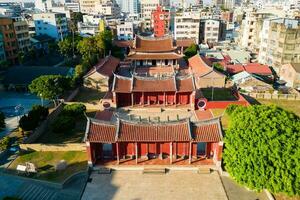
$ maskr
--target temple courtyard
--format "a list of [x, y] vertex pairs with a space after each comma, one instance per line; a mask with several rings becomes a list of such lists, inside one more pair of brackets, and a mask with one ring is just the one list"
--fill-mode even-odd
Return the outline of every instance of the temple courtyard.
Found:
[[179, 199], [200, 200], [198, 199], [207, 200], [226, 200], [228, 199], [220, 178], [217, 172], [214, 172], [210, 174], [198, 174], [197, 171], [178, 171], [172, 170], [165, 174], [143, 174], [142, 171], [114, 171], [110, 174], [99, 174], [96, 172], [92, 173], [90, 177], [90, 182], [88, 182], [85, 191], [81, 200], [115, 200], [124, 199], [133, 200], [162, 199], [166, 200], [170, 199], [175, 200]]

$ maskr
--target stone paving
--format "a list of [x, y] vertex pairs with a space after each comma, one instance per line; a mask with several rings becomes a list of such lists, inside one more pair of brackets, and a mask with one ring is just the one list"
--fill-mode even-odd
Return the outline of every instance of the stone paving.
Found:
[[144, 174], [140, 171], [113, 171], [112, 174], [98, 174], [94, 171], [91, 175], [91, 182], [87, 184], [82, 200], [125, 200], [162, 200], [180, 200], [184, 199], [193, 200], [228, 200], [220, 178], [217, 172], [214, 172], [210, 174], [199, 174], [195, 171], [171, 171], [166, 174]]

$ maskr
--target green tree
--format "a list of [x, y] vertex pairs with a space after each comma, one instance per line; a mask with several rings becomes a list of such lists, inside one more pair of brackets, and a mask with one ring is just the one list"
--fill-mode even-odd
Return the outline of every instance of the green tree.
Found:
[[95, 41], [97, 48], [103, 58], [104, 54], [108, 54], [112, 49], [112, 32], [108, 30], [103, 30], [105, 31], [101, 32], [95, 36]]
[[188, 59], [192, 57], [197, 54], [197, 52], [199, 49], [198, 45], [194, 44], [193, 44], [187, 48], [184, 52], [185, 58]]
[[224, 67], [219, 63], [213, 63], [213, 68], [220, 72], [224, 72]]
[[7, 136], [6, 136], [0, 140], [0, 150], [3, 150], [1, 151], [5, 150], [11, 146], [11, 138]]
[[56, 102], [55, 100], [60, 96], [68, 89], [70, 89], [71, 85], [70, 87], [71, 82], [69, 78], [59, 75], [44, 75], [46, 76], [41, 76], [33, 80], [29, 87], [30, 92], [35, 94], [40, 97], [45, 99], [52, 100], [53, 100], [56, 107]]
[[73, 47], [72, 38], [68, 37], [66, 38], [65, 39], [58, 42], [59, 51], [61, 55], [63, 55], [66, 59], [70, 59], [73, 53]]
[[5, 128], [5, 117], [4, 113], [0, 111], [0, 130], [4, 128]]
[[9, 69], [7, 68], [11, 65], [10, 64], [9, 62], [5, 60], [1, 60], [0, 63], [0, 71], [3, 70]]
[[230, 116], [231, 120], [225, 136], [225, 147], [223, 159], [224, 159], [225, 168], [234, 179], [238, 182], [245, 185], [250, 188], [258, 190], [267, 189], [275, 193], [285, 193], [289, 195], [300, 195], [300, 118], [292, 113], [275, 106], [258, 105], [256, 106], [243, 107], [241, 106], [230, 109]]
[[21, 66], [22, 65], [23, 65], [25, 59], [25, 55], [24, 52], [20, 51], [21, 52], [18, 52], [17, 56], [18, 54], [18, 60]]
[[82, 57], [84, 62], [88, 62], [90, 65], [91, 67], [94, 63], [94, 60], [97, 55], [98, 51], [96, 47], [95, 49], [95, 41], [94, 37], [89, 37], [91, 38], [85, 38], [78, 42], [77, 47], [78, 50]]

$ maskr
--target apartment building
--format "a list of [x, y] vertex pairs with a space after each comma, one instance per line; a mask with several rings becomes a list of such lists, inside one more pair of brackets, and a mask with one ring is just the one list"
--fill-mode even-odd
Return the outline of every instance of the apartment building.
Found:
[[33, 18], [35, 25], [36, 36], [43, 35], [47, 35], [55, 39], [56, 40], [61, 40], [66, 36], [68, 35], [68, 31], [67, 20], [66, 15], [62, 13], [39, 13], [33, 15]]
[[201, 20], [200, 23], [200, 33], [199, 35], [200, 43], [215, 43], [223, 39], [224, 39], [224, 35], [226, 27], [226, 24], [220, 20], [207, 19], [205, 20]]
[[1, 32], [0, 35], [0, 61], [2, 61], [6, 60], [5, 50], [4, 45], [4, 38]]
[[176, 13], [175, 20], [174, 31], [174, 35], [176, 40], [181, 39], [194, 39], [197, 44], [199, 43], [199, 38], [200, 18], [200, 13], [198, 12], [184, 12], [180, 13]]
[[154, 32], [154, 36], [156, 37], [160, 37], [164, 36], [164, 35], [169, 33], [170, 25], [170, 11], [162, 8], [161, 6], [158, 6], [156, 10], [154, 11], [152, 11], [151, 24], [152, 29], [153, 27]]
[[17, 63], [18, 45], [16, 35], [14, 29], [13, 21], [12, 18], [6, 17], [0, 17], [0, 32], [2, 33], [3, 37], [4, 46], [6, 58], [11, 64], [15, 64]]
[[80, 0], [80, 8], [82, 13], [94, 13], [95, 6], [96, 0]]
[[259, 62], [273, 67], [276, 72], [278, 72], [283, 64], [294, 63], [300, 63], [300, 29], [299, 20], [294, 19], [280, 18], [275, 19], [268, 19], [264, 21], [263, 26], [261, 33], [261, 40], [259, 53], [258, 58]]
[[81, 10], [80, 11], [80, 6], [79, 2], [67, 2], [63, 5], [65, 6], [67, 10], [70, 10], [74, 12], [80, 12]]
[[26, 21], [19, 17], [17, 18], [13, 18], [13, 23], [16, 36], [18, 44], [18, 47], [19, 51], [26, 52], [28, 51], [31, 45], [30, 42], [29, 27]]
[[117, 0], [117, 2], [120, 7], [122, 12], [132, 14], [136, 14], [140, 12], [140, 5], [139, 0]]
[[133, 40], [134, 35], [133, 24], [132, 22], [124, 22], [122, 23], [117, 25], [117, 36], [118, 40]]
[[238, 43], [242, 48], [247, 48], [252, 51], [257, 53], [259, 52], [260, 44], [260, 32], [261, 32], [264, 20], [273, 16], [271, 13], [263, 11], [264, 12], [259, 12], [255, 9], [254, 8], [250, 8], [246, 10], [246, 16], [242, 23], [239, 34]]
[[144, 26], [146, 29], [150, 29], [151, 25], [151, 19], [152, 11], [156, 10], [157, 6], [161, 5], [160, 4], [160, 0], [141, 0], [141, 18], [142, 18], [144, 22]]
[[118, 18], [120, 15], [121, 10], [119, 6], [115, 0], [80, 0], [80, 8], [82, 13], [93, 14], [100, 14], [109, 17], [114, 18]]

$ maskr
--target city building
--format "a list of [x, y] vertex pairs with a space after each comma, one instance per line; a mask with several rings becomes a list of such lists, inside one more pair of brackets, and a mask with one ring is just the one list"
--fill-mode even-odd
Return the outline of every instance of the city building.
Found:
[[27, 52], [31, 46], [30, 39], [29, 31], [29, 27], [26, 21], [19, 17], [15, 18], [13, 18], [13, 23], [16, 36], [18, 44], [18, 50], [23, 52]]
[[210, 19], [200, 20], [200, 27], [199, 42], [202, 43], [216, 43], [221, 40], [225, 38], [224, 35], [226, 27], [226, 25], [222, 22], [223, 21]]
[[176, 40], [181, 39], [194, 39], [197, 45], [199, 43], [199, 39], [200, 19], [200, 13], [196, 12], [183, 12], [181, 13], [177, 13], [175, 17], [174, 34], [174, 36]]
[[263, 26], [261, 33], [261, 40], [258, 58], [259, 62], [273, 67], [276, 72], [280, 72], [280, 68], [283, 64], [296, 63], [300, 63], [300, 40], [299, 36], [300, 34], [300, 29], [299, 20], [294, 19], [280, 18], [276, 19], [269, 19], [264, 21]]
[[170, 12], [169, 10], [165, 10], [160, 6], [158, 6], [156, 10], [152, 11], [151, 22], [152, 25], [150, 26], [153, 28], [154, 36], [157, 37], [161, 37], [169, 33], [170, 25]]
[[100, 14], [104, 16], [114, 18], [118, 18], [120, 15], [121, 10], [119, 6], [116, 2], [115, 0], [80, 0], [80, 8], [82, 13], [91, 14], [96, 14], [94, 15]]
[[56, 40], [61, 40], [66, 36], [68, 35], [68, 28], [66, 15], [62, 13], [39, 13], [33, 15], [33, 19], [35, 24], [35, 28], [36, 34], [37, 36], [45, 34], [55, 39]]
[[141, 9], [141, 17], [143, 20], [144, 24], [144, 28], [146, 29], [150, 29], [151, 27], [151, 19], [152, 11], [156, 10], [157, 6], [161, 5], [160, 4], [160, 0], [142, 0], [140, 1]]
[[[181, 69], [179, 61], [184, 56], [179, 53], [172, 37], [168, 36], [160, 37], [148, 37], [136, 36], [130, 52], [127, 57], [128, 65], [115, 68], [110, 86], [111, 90], [105, 96], [102, 102], [106, 110], [97, 112], [95, 118], [88, 118], [85, 139], [89, 166], [93, 166], [107, 162], [117, 166], [124, 162], [134, 164], [145, 163], [155, 159], [157, 163], [174, 164], [180, 162], [187, 164], [200, 163], [220, 166], [221, 162], [223, 144], [222, 140], [223, 136], [219, 118], [215, 118], [209, 113], [200, 109], [206, 105], [197, 103], [203, 98], [198, 92], [191, 69], [185, 70]], [[109, 106], [120, 108], [135, 108], [137, 114], [112, 111]], [[166, 109], [180, 107], [180, 111], [173, 110], [162, 113], [161, 108]], [[150, 108], [160, 110], [156, 112]]]
[[117, 36], [118, 40], [132, 40], [134, 37], [133, 23], [131, 22], [123, 22], [117, 25]]
[[254, 8], [250, 8], [246, 10], [246, 16], [242, 23], [240, 30], [238, 41], [238, 44], [243, 48], [247, 48], [252, 51], [257, 53], [259, 52], [260, 42], [260, 35], [262, 28], [264, 20], [273, 16], [273, 14], [269, 12], [262, 11], [258, 11]]
[[16, 64], [18, 59], [18, 55], [17, 57], [18, 51], [18, 44], [14, 28], [13, 19], [8, 17], [0, 17], [0, 32], [2, 33], [3, 37], [4, 47], [7, 61], [8, 61], [12, 64]]
[[139, 0], [117, 0], [117, 4], [118, 3], [120, 7], [122, 12], [130, 14], [138, 14], [140, 11], [140, 5]]
[[80, 12], [81, 10], [80, 11], [80, 6], [79, 2], [67, 2], [63, 5], [68, 9], [66, 10], [70, 10], [74, 12]]
[[286, 82], [286, 86], [294, 88], [298, 90], [300, 90], [300, 63], [290, 63], [282, 66], [279, 73], [280, 79]]
[[230, 9], [230, 10], [234, 8], [235, 6], [235, 0], [223, 0], [223, 5], [225, 9]]
[[80, 8], [82, 13], [84, 13], [91, 14], [95, 12], [95, 6], [96, 0], [81, 0], [79, 1], [80, 5]]
[[5, 12], [5, 9], [8, 15], [5, 16], [15, 16], [13, 17], [19, 16], [21, 15], [22, 7], [21, 8], [21, 3], [16, 2], [13, 1], [9, 2], [0, 2], [0, 9]]
[[6, 59], [5, 51], [4, 44], [4, 38], [1, 32], [0, 35], [0, 61], [5, 61]]

